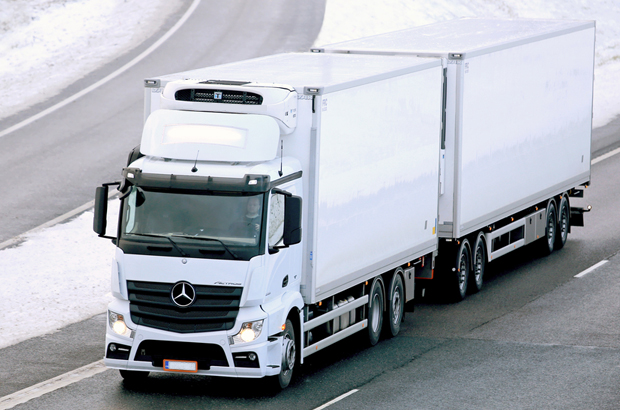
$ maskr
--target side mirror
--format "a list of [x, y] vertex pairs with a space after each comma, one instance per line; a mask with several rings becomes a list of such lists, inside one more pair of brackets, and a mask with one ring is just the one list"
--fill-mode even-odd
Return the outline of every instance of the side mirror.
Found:
[[120, 186], [120, 182], [113, 182], [104, 184], [96, 189], [94, 208], [93, 229], [96, 234], [100, 237], [111, 239], [115, 242], [116, 238], [115, 237], [107, 236], [105, 235], [107, 226], [108, 197], [109, 187], [111, 185]]
[[107, 216], [108, 194], [108, 185], [100, 186], [96, 190], [94, 209], [93, 231], [101, 237], [105, 235], [107, 226]]
[[285, 246], [297, 244], [301, 242], [302, 236], [302, 197], [290, 195], [285, 197], [285, 214], [284, 223], [283, 242]]

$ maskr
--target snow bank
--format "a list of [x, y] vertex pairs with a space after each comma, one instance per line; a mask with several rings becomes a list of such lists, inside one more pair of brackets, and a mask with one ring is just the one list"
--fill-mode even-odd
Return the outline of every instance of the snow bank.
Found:
[[181, 7], [182, 0], [1, 0], [0, 9], [0, 87], [4, 98], [0, 99], [0, 120], [57, 94], [72, 83], [143, 42], [157, 32], [167, 17]]

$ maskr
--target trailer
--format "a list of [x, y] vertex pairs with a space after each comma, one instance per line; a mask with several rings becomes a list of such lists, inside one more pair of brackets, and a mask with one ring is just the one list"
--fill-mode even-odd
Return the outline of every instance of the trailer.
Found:
[[[444, 59], [441, 180], [438, 217], [441, 268], [437, 271], [444, 287], [458, 300], [463, 299], [468, 291], [481, 290], [486, 263], [544, 237], [546, 241], [538, 241], [546, 254], [563, 247], [572, 226], [583, 226], [583, 214], [590, 208], [570, 207], [570, 197], [583, 197], [583, 189], [590, 183], [592, 112], [594, 65], [595, 21], [525, 20], [507, 20], [467, 18], [433, 24], [317, 48], [313, 52], [357, 55], [412, 56]], [[419, 279], [432, 279], [427, 275]]]
[[[312, 52], [283, 54], [145, 79], [145, 104], [142, 143], [131, 152], [120, 180], [96, 188], [94, 232], [116, 243], [111, 282], [114, 300], [109, 304], [104, 363], [128, 380], [143, 379], [151, 372], [186, 372], [209, 376], [256, 378], [268, 377], [278, 389], [289, 385], [295, 368], [310, 355], [361, 331], [371, 345], [399, 333], [406, 306], [414, 301], [417, 282], [441, 278], [457, 299], [465, 296], [470, 274], [475, 291], [480, 289], [486, 263], [535, 240], [549, 252], [564, 245], [570, 226], [578, 224], [584, 209], [570, 208], [569, 195], [579, 195], [590, 178], [590, 142], [594, 24], [586, 22], [500, 22], [459, 20], [317, 49]], [[107, 228], [108, 187], [119, 187], [120, 217], [112, 235]]]

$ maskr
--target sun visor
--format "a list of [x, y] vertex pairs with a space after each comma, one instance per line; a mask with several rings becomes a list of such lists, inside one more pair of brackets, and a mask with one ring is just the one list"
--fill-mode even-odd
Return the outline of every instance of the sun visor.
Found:
[[140, 151], [145, 155], [172, 159], [232, 162], [255, 162], [272, 160], [277, 156], [280, 134], [279, 127], [275, 119], [265, 115], [247, 114], [233, 114], [181, 111], [160, 109], [153, 112], [147, 119], [143, 132]]

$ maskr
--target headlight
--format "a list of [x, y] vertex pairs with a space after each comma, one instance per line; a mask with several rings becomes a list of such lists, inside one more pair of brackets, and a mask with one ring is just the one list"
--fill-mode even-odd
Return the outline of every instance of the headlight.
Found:
[[124, 320], [123, 315], [116, 313], [112, 311], [108, 311], [109, 321], [109, 325], [112, 330], [119, 335], [127, 337], [131, 337], [132, 329], [128, 328]]
[[232, 337], [233, 341], [233, 344], [237, 344], [251, 342], [257, 339], [260, 335], [262, 330], [263, 324], [263, 319], [258, 321], [250, 322], [246, 322], [242, 324], [240, 332], [236, 335]]

